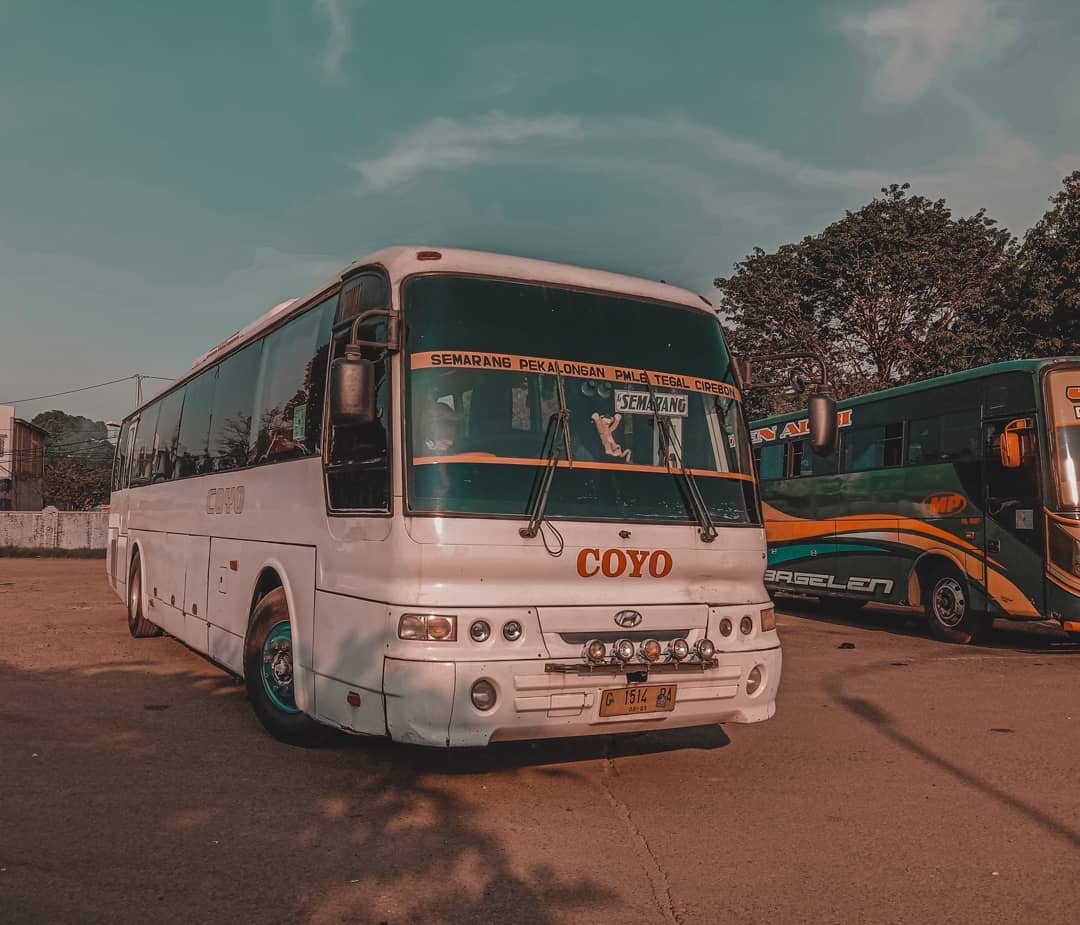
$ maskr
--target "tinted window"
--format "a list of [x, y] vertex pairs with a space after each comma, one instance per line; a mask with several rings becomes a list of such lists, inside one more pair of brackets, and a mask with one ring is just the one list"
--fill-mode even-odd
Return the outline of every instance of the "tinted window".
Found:
[[907, 460], [909, 464], [927, 464], [957, 460], [977, 460], [979, 453], [979, 410], [973, 409], [966, 411], [957, 411], [910, 421], [908, 425], [908, 443]]
[[214, 368], [201, 374], [187, 384], [184, 404], [176, 452], [176, 477], [185, 477], [209, 471], [210, 459], [208, 450], [210, 425], [218, 371]]
[[128, 444], [130, 433], [130, 421], [124, 421], [120, 430], [117, 443], [112, 482], [112, 491], [121, 491], [125, 486], [125, 469], [127, 460]]
[[171, 393], [161, 400], [156, 430], [152, 482], [166, 481], [174, 478], [174, 470], [176, 447], [184, 398], [184, 389], [181, 388]]
[[822, 457], [814, 454], [810, 447], [808, 440], [800, 440], [790, 445], [793, 459], [792, 464], [791, 475], [796, 477], [826, 474], [833, 474], [837, 472], [838, 457], [835, 451], [828, 456]]
[[783, 477], [784, 447], [776, 442], [761, 447], [759, 470], [759, 479], [775, 479]]
[[132, 485], [149, 483], [151, 479], [154, 456], [154, 444], [156, 424], [159, 408], [156, 403], [146, 408], [141, 412], [137, 425], [135, 442], [133, 446], [129, 481]]
[[844, 430], [843, 445], [844, 472], [852, 472], [900, 465], [902, 460], [903, 426], [900, 422], [886, 425], [877, 425], [861, 428], [849, 428]]
[[[318, 361], [319, 348], [328, 343], [334, 299], [300, 316], [266, 337], [263, 346], [257, 392], [253, 463], [259, 463], [318, 454], [321, 416], [312, 406], [313, 386], [317, 378], [314, 367], [321, 365]], [[318, 407], [321, 412], [321, 393]]]
[[212, 410], [209, 446], [212, 470], [220, 471], [247, 466], [251, 459], [252, 416], [263, 341], [257, 341], [220, 363]]

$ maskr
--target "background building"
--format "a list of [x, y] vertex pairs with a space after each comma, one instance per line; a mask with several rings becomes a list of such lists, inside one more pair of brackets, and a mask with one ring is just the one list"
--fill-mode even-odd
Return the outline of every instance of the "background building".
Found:
[[43, 503], [45, 439], [48, 435], [47, 431], [25, 420], [16, 417], [12, 406], [0, 406], [0, 510], [31, 511], [41, 510]]

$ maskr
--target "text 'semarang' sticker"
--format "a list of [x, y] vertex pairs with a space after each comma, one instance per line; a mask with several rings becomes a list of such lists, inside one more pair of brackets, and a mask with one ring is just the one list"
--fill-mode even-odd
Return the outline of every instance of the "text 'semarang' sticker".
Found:
[[662, 393], [642, 391], [615, 390], [615, 412], [625, 414], [643, 414], [652, 415], [654, 412], [665, 417], [687, 417], [689, 409], [689, 395], [672, 393]]
[[741, 401], [741, 395], [738, 389], [729, 383], [700, 377], [604, 364], [507, 354], [455, 351], [429, 351], [411, 355], [411, 369], [444, 368], [472, 368], [555, 375], [556, 371], [564, 376], [587, 379], [612, 381], [620, 384], [649, 386], [695, 392]]

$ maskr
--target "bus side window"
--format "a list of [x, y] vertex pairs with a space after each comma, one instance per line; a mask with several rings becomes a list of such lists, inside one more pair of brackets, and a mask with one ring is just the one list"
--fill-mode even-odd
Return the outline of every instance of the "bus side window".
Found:
[[861, 428], [852, 427], [845, 430], [843, 442], [843, 472], [853, 472], [900, 466], [903, 461], [903, 441], [904, 429], [902, 421], [883, 425], [873, 425]]
[[[389, 461], [390, 439], [390, 368], [388, 359], [380, 348], [364, 348], [362, 355], [374, 361], [377, 388], [376, 419], [370, 424], [351, 426], [330, 426], [326, 475], [329, 506], [332, 511], [362, 511], [385, 514], [390, 508], [390, 472]], [[349, 280], [343, 289], [340, 302], [339, 321], [334, 327], [332, 342], [332, 359], [342, 356], [349, 338], [351, 326], [349, 320], [361, 311], [386, 307], [389, 301], [389, 288], [384, 277], [374, 273], [365, 273]], [[382, 319], [373, 319], [371, 323], [362, 326], [359, 333], [362, 340], [379, 340], [385, 337], [385, 324]]]
[[785, 474], [788, 478], [794, 478], [806, 474], [802, 471], [805, 446], [805, 441], [800, 440], [790, 442], [785, 445], [785, 464], [784, 468]]
[[187, 384], [184, 404], [177, 445], [175, 477], [180, 478], [210, 472], [209, 442], [212, 410], [218, 374], [218, 369], [214, 367], [201, 373]]
[[979, 457], [979, 412], [977, 408], [910, 420], [908, 428], [907, 464], [929, 464], [959, 460], [973, 460]]
[[759, 479], [763, 480], [770, 479], [778, 479], [784, 477], [784, 446], [778, 443], [773, 443], [761, 446], [760, 455], [760, 460], [758, 468]]
[[124, 479], [127, 456], [129, 436], [131, 421], [124, 421], [118, 436], [117, 445], [114, 461], [114, 467], [112, 479], [112, 491], [119, 491], [126, 487]]
[[152, 475], [155, 447], [154, 448], [156, 424], [160, 406], [155, 403], [143, 409], [138, 421], [135, 440], [132, 450], [132, 458], [130, 462], [130, 485], [150, 484]]
[[156, 428], [155, 455], [153, 466], [152, 482], [170, 481], [174, 476], [176, 449], [182, 409], [184, 404], [185, 388], [180, 388], [163, 398], [160, 403], [161, 407]]
[[211, 416], [211, 426], [209, 443], [210, 467], [214, 472], [246, 467], [251, 461], [252, 410], [263, 342], [257, 340], [225, 359], [218, 367], [218, 376]]

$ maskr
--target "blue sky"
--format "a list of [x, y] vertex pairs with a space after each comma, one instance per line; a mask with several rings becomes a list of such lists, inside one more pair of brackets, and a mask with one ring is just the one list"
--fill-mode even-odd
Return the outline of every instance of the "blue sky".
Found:
[[[610, 0], [437, 3], [412, 0], [250, 0], [242, 4], [0, 0], [0, 403], [135, 373], [179, 376], [199, 354], [283, 298], [299, 295], [353, 257], [390, 243], [428, 243], [506, 251], [666, 279], [703, 292], [755, 245], [769, 249], [817, 230], [893, 181], [911, 181], [916, 192], [945, 197], [958, 213], [984, 207], [1017, 235], [1038, 218], [1064, 175], [1080, 166], [1080, 7], [1071, 0], [907, 0], [808, 4]], [[100, 418], [117, 418], [131, 408], [134, 388], [125, 385], [17, 407], [23, 417], [55, 407]]]

